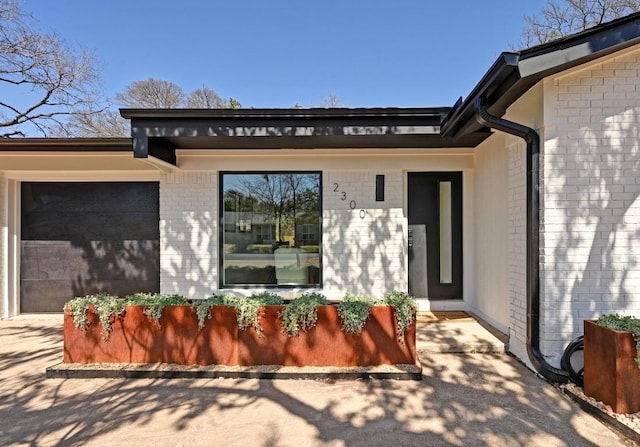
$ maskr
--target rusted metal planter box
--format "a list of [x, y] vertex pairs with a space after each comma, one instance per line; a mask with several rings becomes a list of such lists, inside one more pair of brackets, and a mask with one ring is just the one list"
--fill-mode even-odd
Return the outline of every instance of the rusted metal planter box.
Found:
[[64, 363], [172, 363], [188, 365], [237, 364], [237, 336], [238, 332], [235, 309], [221, 305], [212, 308], [212, 318], [206, 321], [203, 328], [199, 330], [197, 315], [191, 306], [176, 306], [165, 307], [158, 324], [144, 313], [144, 306], [127, 306], [123, 317], [112, 319], [112, 330], [108, 339], [104, 340], [98, 317], [91, 309], [87, 312], [88, 324], [86, 331], [76, 328], [71, 315], [64, 313]]
[[617, 331], [600, 326], [594, 321], [585, 320], [584, 326], [584, 394], [610, 406], [615, 413], [634, 413], [640, 411], [640, 369], [635, 361], [637, 354], [635, 343], [631, 332]]
[[285, 306], [266, 306], [261, 309], [260, 320], [264, 332], [261, 337], [253, 326], [244, 331], [238, 328], [235, 311], [232, 307], [216, 306], [212, 308], [212, 318], [207, 320], [203, 329], [199, 329], [197, 315], [190, 306], [169, 306], [164, 309], [159, 326], [145, 314], [143, 306], [128, 306], [123, 317], [113, 320], [112, 331], [107, 341], [103, 339], [101, 327], [96, 314], [88, 312], [89, 326], [85, 332], [75, 327], [72, 316], [64, 314], [64, 363], [171, 363], [187, 365], [230, 365], [251, 366], [264, 365], [303, 366], [371, 366], [389, 364], [415, 364], [417, 359], [415, 323], [408, 327], [404, 336], [404, 344], [398, 341], [393, 307], [379, 306], [372, 307], [370, 317], [361, 334], [346, 334], [342, 329], [336, 306], [319, 306], [316, 326], [291, 338], [284, 332], [279, 314]]

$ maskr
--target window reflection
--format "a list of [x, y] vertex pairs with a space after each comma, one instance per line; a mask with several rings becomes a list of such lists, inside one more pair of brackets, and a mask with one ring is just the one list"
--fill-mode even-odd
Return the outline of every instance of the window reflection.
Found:
[[440, 284], [451, 284], [453, 271], [453, 248], [452, 243], [453, 239], [452, 218], [452, 181], [439, 181], [439, 210], [440, 252]]
[[222, 261], [223, 285], [320, 285], [320, 209], [321, 173], [299, 173], [223, 173], [221, 177], [223, 200], [222, 228], [223, 252]]

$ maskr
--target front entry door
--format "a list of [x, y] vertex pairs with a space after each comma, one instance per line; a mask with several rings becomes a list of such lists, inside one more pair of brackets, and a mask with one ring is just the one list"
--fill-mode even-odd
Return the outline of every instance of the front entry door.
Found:
[[462, 172], [421, 172], [408, 174], [408, 212], [409, 234], [409, 294], [419, 298], [442, 299], [462, 299]]

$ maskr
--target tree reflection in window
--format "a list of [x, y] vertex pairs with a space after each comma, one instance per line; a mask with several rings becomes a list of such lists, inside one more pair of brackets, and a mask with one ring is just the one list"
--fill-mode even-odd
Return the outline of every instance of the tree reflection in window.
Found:
[[321, 206], [321, 174], [317, 172], [265, 172], [261, 173], [221, 173], [222, 209], [221, 225], [222, 231], [221, 281], [223, 286], [248, 285], [287, 286], [316, 286], [320, 284]]

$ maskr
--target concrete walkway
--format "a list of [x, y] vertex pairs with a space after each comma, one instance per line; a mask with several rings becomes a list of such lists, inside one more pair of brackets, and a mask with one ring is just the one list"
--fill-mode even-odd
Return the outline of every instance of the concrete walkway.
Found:
[[171, 446], [553, 446], [614, 446], [631, 445], [606, 426], [581, 410], [552, 386], [539, 379], [515, 360], [504, 354], [489, 353], [461, 354], [422, 352], [423, 381], [332, 381], [200, 379], [135, 379], [44, 379], [45, 368], [62, 360], [62, 319], [60, 315], [51, 317], [27, 317], [0, 321], [0, 445], [58, 446], [62, 445], [105, 446], [110, 445]]

